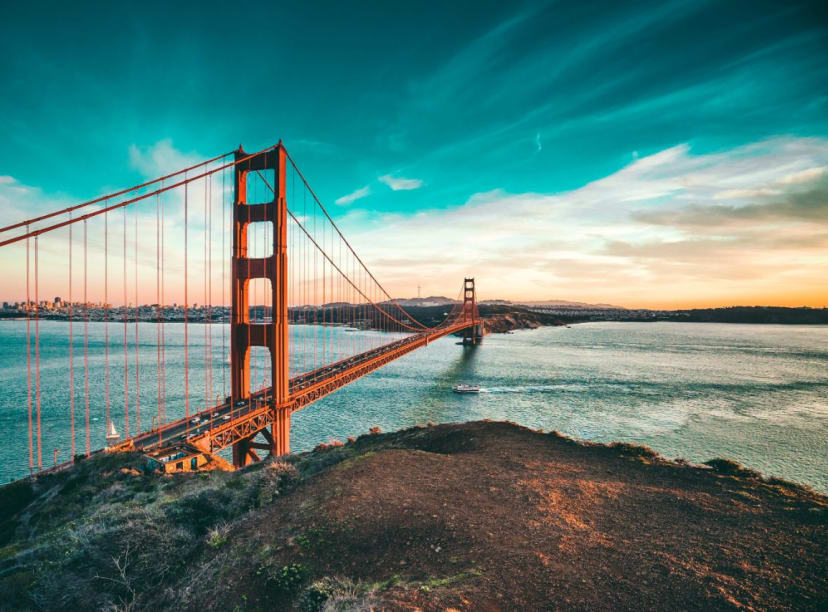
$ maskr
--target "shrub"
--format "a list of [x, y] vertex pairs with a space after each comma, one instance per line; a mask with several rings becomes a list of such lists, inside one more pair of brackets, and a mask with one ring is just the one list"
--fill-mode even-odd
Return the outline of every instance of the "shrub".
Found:
[[655, 458], [659, 456], [657, 452], [646, 446], [620, 442], [614, 442], [609, 445], [609, 447], [619, 452], [619, 454], [626, 456], [649, 458]]
[[352, 443], [356, 442], [356, 438], [353, 436], [348, 436], [347, 441], [349, 442], [347, 443]]
[[340, 447], [344, 446], [343, 442], [337, 439], [332, 439], [328, 441], [328, 446], [329, 448]]
[[321, 443], [320, 443], [314, 448], [314, 452], [323, 451], [328, 449], [329, 445], [323, 442]]
[[278, 475], [280, 483], [287, 481], [294, 481], [299, 479], [299, 473], [296, 467], [289, 463], [282, 461], [275, 461], [268, 465], [268, 469], [273, 473]]
[[274, 595], [285, 597], [295, 594], [308, 577], [308, 570], [304, 565], [297, 563], [293, 563], [277, 568], [267, 568], [267, 585]]
[[220, 548], [223, 544], [227, 542], [227, 535], [229, 528], [225, 523], [209, 529], [207, 541], [208, 545], [214, 549]]
[[715, 471], [720, 474], [737, 475], [753, 477], [759, 477], [760, 473], [754, 470], [745, 467], [735, 461], [724, 458], [716, 458], [704, 463], [709, 466]]
[[381, 431], [380, 427], [376, 426], [374, 426], [369, 429], [369, 433], [373, 435], [376, 435], [381, 433]]
[[348, 578], [332, 577], [326, 577], [311, 583], [303, 593], [299, 600], [300, 609], [307, 612], [318, 612], [324, 610], [353, 609], [360, 595], [360, 587]]

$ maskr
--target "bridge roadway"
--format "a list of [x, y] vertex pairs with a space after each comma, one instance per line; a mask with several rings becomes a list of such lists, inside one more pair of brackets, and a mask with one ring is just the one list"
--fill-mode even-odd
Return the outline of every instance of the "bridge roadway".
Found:
[[[140, 450], [158, 456], [164, 455], [173, 448], [187, 446], [214, 453], [240, 440], [254, 436], [273, 422], [275, 415], [271, 405], [271, 387], [254, 392], [250, 397], [231, 404], [229, 397], [222, 403], [160, 427], [140, 434], [118, 445], [117, 448]], [[282, 407], [293, 412], [400, 357], [439, 338], [462, 330], [473, 325], [472, 320], [464, 320], [447, 326], [412, 335], [291, 378], [289, 382], [289, 401]]]

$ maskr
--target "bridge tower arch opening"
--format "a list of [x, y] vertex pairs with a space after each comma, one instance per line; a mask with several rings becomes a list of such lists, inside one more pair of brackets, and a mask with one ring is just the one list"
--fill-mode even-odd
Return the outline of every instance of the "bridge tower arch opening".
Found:
[[[250, 402], [251, 348], [257, 346], [265, 347], [269, 351], [271, 371], [272, 392], [261, 399], [274, 414], [270, 430], [253, 431], [250, 436], [233, 444], [233, 465], [241, 467], [258, 458], [254, 449], [266, 450], [275, 457], [290, 452], [289, 363], [287, 289], [288, 270], [287, 249], [286, 152], [280, 141], [278, 146], [251, 157], [241, 147], [235, 152], [233, 218], [233, 247], [231, 281], [232, 294], [230, 343], [231, 397], [232, 405], [243, 408], [245, 402]], [[272, 313], [270, 322], [251, 322], [250, 301], [251, 280], [268, 279], [270, 284]], [[271, 223], [273, 244], [268, 257], [255, 257], [249, 249], [249, 228], [253, 223]], [[258, 203], [248, 203], [248, 178], [254, 175], [262, 176], [265, 172], [273, 177], [273, 199]], [[251, 403], [246, 409], [257, 410], [264, 406]], [[255, 442], [254, 438], [261, 433], [266, 442]]]

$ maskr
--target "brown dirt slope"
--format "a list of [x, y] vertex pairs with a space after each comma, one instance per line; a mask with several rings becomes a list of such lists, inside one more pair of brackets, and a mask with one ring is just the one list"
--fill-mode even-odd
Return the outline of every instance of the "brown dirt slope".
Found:
[[[267, 566], [301, 563], [312, 577], [348, 577], [383, 608], [436, 610], [603, 609], [636, 608], [663, 609], [826, 609], [825, 574], [826, 498], [786, 483], [764, 482], [754, 473], [736, 474], [678, 465], [661, 459], [643, 447], [581, 444], [554, 434], [543, 435], [508, 423], [479, 422], [447, 425], [361, 439], [362, 451], [316, 476], [258, 516], [237, 526], [233, 536], [267, 550]], [[241, 571], [235, 574], [226, 594], [246, 592], [248, 603], [265, 604], [269, 597], [268, 585]], [[738, 465], [727, 462], [717, 465], [724, 472], [739, 472]]]
[[[20, 501], [13, 507], [0, 498], [11, 509], [0, 528], [0, 606], [47, 609], [113, 606], [138, 609], [262, 610], [381, 609], [403, 610], [694, 609], [828, 609], [825, 572], [828, 499], [808, 489], [761, 476], [724, 459], [703, 467], [670, 462], [641, 446], [588, 444], [498, 421], [415, 428], [395, 433], [362, 436], [359, 440], [232, 473], [161, 476], [108, 464], [103, 476], [92, 476], [94, 464], [16, 493]], [[62, 513], [72, 507], [71, 526]]]

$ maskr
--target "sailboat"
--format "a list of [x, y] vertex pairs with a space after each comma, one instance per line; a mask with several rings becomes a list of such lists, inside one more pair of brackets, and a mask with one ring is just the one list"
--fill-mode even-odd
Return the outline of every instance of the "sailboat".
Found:
[[115, 427], [114, 423], [111, 419], [109, 422], [106, 438], [107, 446], [113, 446], [120, 440], [120, 435]]

